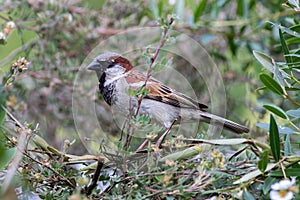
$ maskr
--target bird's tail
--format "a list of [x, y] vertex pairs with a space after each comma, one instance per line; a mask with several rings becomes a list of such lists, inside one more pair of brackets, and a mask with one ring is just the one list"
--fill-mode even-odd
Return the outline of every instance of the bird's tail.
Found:
[[223, 126], [227, 129], [231, 131], [239, 134], [244, 133], [248, 133], [250, 129], [244, 126], [234, 122], [218, 116], [211, 114], [207, 112], [202, 112], [201, 115], [202, 121], [207, 122], [205, 123], [210, 123], [214, 125]]

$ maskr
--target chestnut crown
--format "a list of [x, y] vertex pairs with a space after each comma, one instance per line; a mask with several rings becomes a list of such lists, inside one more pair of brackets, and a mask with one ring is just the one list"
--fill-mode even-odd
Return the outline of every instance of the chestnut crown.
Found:
[[116, 53], [112, 52], [106, 52], [108, 53], [101, 54], [94, 59], [88, 66], [87, 69], [96, 71], [98, 77], [101, 77], [102, 74], [107, 68], [112, 67], [115, 65], [117, 65], [121, 66], [125, 68], [125, 72], [130, 70], [133, 68], [131, 64], [127, 59]]

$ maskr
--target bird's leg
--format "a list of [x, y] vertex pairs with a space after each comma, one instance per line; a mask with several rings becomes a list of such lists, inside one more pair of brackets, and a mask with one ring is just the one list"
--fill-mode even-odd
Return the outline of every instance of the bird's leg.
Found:
[[174, 120], [170, 127], [165, 131], [161, 137], [157, 140], [156, 144], [158, 147], [159, 149], [161, 146], [161, 145], [166, 137], [169, 133], [171, 130], [171, 129], [175, 123], [177, 121], [175, 120]]

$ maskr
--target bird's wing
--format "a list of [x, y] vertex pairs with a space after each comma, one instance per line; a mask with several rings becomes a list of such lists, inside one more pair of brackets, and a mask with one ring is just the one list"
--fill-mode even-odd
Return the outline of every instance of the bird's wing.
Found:
[[[174, 90], [158, 81], [158, 80], [152, 78], [148, 78], [146, 89], [147, 88], [149, 92], [144, 98], [146, 98], [154, 100], [168, 104], [178, 107], [185, 108], [191, 108], [196, 109], [205, 110], [209, 107], [205, 105], [204, 105], [181, 93]], [[131, 88], [136, 89], [141, 88], [144, 84], [146, 79], [146, 75], [142, 73], [134, 71], [134, 73], [129, 73], [126, 77], [127, 82], [128, 82], [131, 87]]]

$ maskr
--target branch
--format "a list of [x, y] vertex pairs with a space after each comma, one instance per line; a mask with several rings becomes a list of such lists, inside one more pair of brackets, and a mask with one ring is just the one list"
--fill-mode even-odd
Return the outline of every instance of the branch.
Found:
[[84, 193], [88, 196], [90, 195], [93, 189], [97, 186], [97, 182], [100, 175], [101, 170], [103, 166], [103, 161], [102, 157], [99, 157], [97, 167], [93, 176], [91, 184], [87, 187], [85, 187], [82, 191], [82, 193]]
[[[163, 31], [161, 39], [159, 45], [156, 50], [154, 54], [151, 58], [151, 61], [147, 72], [146, 79], [144, 84], [141, 88], [141, 89], [147, 86], [147, 83], [149, 79], [151, 76], [153, 65], [158, 56], [161, 49], [164, 46], [167, 39], [167, 34], [169, 30], [169, 28], [173, 23], [175, 18], [171, 17], [168, 22], [167, 26], [164, 27], [164, 31]], [[138, 106], [135, 114], [134, 117], [136, 117], [139, 111], [143, 97], [143, 95], [140, 95], [138, 101]]]
[[[144, 85], [140, 88], [139, 92], [142, 91], [143, 88], [146, 88], [148, 80], [150, 79], [152, 71], [153, 66], [159, 54], [161, 49], [165, 44], [165, 43], [167, 40], [167, 34], [170, 28], [174, 21], [174, 19], [175, 18], [171, 17], [170, 18], [164, 26], [164, 29], [158, 46], [153, 56], [151, 57], [150, 62], [149, 69], [148, 67], [146, 78]], [[124, 145], [122, 146], [126, 149], [128, 148], [130, 144], [135, 131], [135, 128], [133, 127], [127, 136]], [[144, 96], [143, 94], [140, 94], [138, 100], [138, 105], [134, 115], [132, 116], [135, 118], [136, 118], [139, 112], [142, 101], [142, 100]]]
[[286, 98], [292, 103], [297, 106], [300, 106], [300, 103], [295, 100], [288, 95], [286, 94], [283, 96]]

